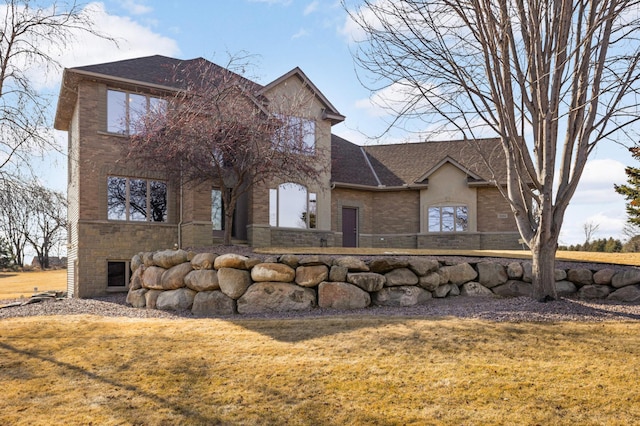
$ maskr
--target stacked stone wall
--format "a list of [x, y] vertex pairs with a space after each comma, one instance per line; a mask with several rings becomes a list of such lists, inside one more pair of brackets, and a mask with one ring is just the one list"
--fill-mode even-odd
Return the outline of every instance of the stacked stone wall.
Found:
[[[450, 264], [422, 256], [394, 257], [378, 257], [368, 260], [350, 256], [304, 255], [284, 255], [258, 259], [235, 254], [195, 253], [182, 250], [166, 250], [158, 252], [139, 253], [132, 258], [131, 265], [133, 270], [127, 302], [137, 308], [153, 308], [171, 310], [190, 310], [197, 316], [212, 316], [307, 310], [317, 308], [345, 310], [366, 308], [372, 305], [387, 306], [411, 306], [424, 303], [429, 299], [461, 296], [478, 297], [512, 297], [532, 295], [532, 274], [531, 263], [526, 261], [514, 261], [506, 265], [491, 261]], [[555, 283], [558, 295], [586, 299], [603, 299], [626, 302], [640, 303], [640, 268], [630, 267], [621, 271], [605, 267], [597, 270], [580, 268], [556, 270]]]

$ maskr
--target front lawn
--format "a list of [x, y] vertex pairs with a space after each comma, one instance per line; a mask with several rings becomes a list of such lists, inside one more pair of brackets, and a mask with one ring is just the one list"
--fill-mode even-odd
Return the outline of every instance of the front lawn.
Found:
[[0, 379], [3, 388], [0, 400], [0, 424], [24, 425], [137, 424], [144, 425], [205, 424], [300, 424], [317, 425], [458, 424], [477, 425], [504, 424], [635, 424], [640, 418], [640, 387], [636, 386], [640, 369], [640, 322], [568, 323], [504, 323], [446, 318], [396, 318], [369, 316], [277, 320], [165, 319], [139, 319], [71, 316], [14, 318], [0, 321]]

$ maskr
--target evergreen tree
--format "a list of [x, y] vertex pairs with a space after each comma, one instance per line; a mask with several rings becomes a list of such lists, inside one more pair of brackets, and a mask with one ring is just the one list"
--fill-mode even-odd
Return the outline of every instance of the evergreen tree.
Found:
[[13, 261], [13, 256], [10, 245], [5, 238], [0, 236], [0, 268], [6, 268], [12, 265]]
[[[626, 209], [628, 217], [627, 220], [630, 225], [640, 225], [640, 168], [628, 166], [624, 169], [627, 176], [627, 185], [614, 185], [615, 191], [624, 196], [627, 201]], [[629, 148], [634, 158], [640, 160], [640, 147]]]

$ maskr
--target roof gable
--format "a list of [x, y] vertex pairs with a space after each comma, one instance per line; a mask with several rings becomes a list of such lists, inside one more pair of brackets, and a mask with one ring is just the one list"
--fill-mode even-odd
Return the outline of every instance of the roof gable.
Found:
[[262, 88], [259, 93], [264, 94], [275, 87], [294, 77], [299, 79], [305, 87], [309, 88], [314, 95], [321, 103], [324, 107], [323, 114], [323, 119], [327, 119], [331, 121], [332, 125], [344, 121], [345, 117], [341, 114], [338, 111], [299, 67], [298, 66], [269, 83]]
[[[341, 142], [336, 150], [335, 143], [332, 143], [332, 180], [336, 183], [349, 183], [379, 188], [419, 187], [425, 185], [430, 175], [446, 164], [451, 164], [466, 174], [470, 184], [489, 184], [493, 182], [506, 182], [506, 164], [500, 139], [463, 140], [359, 146], [340, 138]], [[354, 146], [347, 149], [343, 148], [345, 143]], [[365, 152], [367, 161], [361, 156], [361, 151]], [[338, 137], [332, 136], [332, 142]], [[344, 154], [349, 158], [341, 158]]]
[[431, 175], [437, 171], [446, 164], [450, 164], [475, 181], [479, 181], [483, 180], [480, 176], [472, 172], [463, 166], [458, 162], [449, 156], [448, 155], [431, 168], [416, 180], [417, 183], [426, 183]]

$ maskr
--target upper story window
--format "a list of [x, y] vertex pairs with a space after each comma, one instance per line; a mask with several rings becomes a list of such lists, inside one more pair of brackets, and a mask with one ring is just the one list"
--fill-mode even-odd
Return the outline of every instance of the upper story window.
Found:
[[275, 227], [302, 228], [315, 229], [317, 226], [316, 220], [317, 204], [317, 194], [308, 192], [306, 187], [293, 183], [285, 183], [280, 185], [276, 188], [270, 189], [269, 214], [270, 225]]
[[138, 132], [137, 128], [140, 124], [141, 118], [145, 116], [148, 112], [156, 112], [163, 111], [166, 107], [166, 100], [160, 98], [139, 94], [115, 90], [107, 90], [107, 131], [113, 133], [126, 134], [134, 134]]
[[167, 186], [165, 182], [142, 179], [109, 176], [107, 183], [107, 219], [112, 220], [134, 221], [167, 222]]
[[428, 228], [429, 232], [463, 232], [468, 230], [468, 210], [467, 206], [437, 206], [428, 208]]
[[305, 153], [311, 154], [315, 152], [315, 121], [313, 120], [300, 117], [277, 114], [276, 116], [282, 123], [275, 135], [276, 141], [276, 146], [300, 146]]

